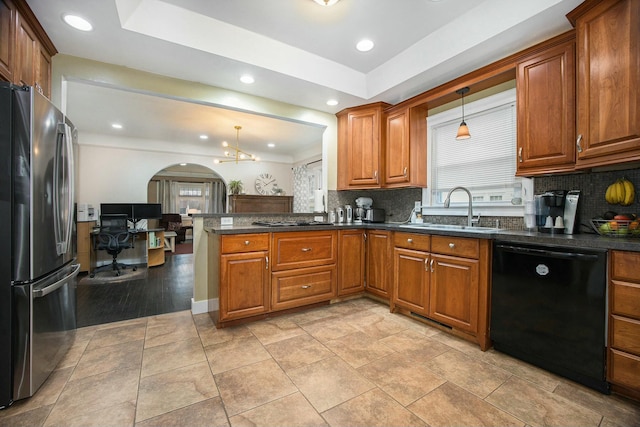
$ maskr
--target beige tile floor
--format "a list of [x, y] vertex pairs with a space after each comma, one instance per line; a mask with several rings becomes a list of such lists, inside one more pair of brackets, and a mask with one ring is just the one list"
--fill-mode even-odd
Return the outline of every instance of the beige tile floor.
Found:
[[388, 306], [363, 298], [217, 331], [207, 314], [193, 316], [187, 311], [79, 329], [76, 342], [69, 354], [34, 397], [18, 402], [0, 414], [0, 426], [389, 426], [640, 426], [640, 405], [615, 395], [608, 397], [492, 350], [482, 353], [477, 346], [401, 315], [389, 313]]

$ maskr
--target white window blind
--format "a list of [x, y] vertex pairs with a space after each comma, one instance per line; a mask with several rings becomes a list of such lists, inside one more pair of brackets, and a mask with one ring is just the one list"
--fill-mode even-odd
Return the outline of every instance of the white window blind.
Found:
[[[465, 118], [470, 130], [471, 138], [466, 140], [456, 140], [455, 137], [461, 121], [459, 109], [454, 109], [429, 118], [429, 130], [431, 154], [430, 170], [431, 174], [431, 205], [442, 204], [449, 190], [458, 186], [466, 187], [473, 194], [474, 206], [491, 206], [510, 205], [516, 193], [520, 193], [521, 186], [520, 179], [515, 177], [516, 167], [516, 115], [515, 94], [510, 91], [469, 104]], [[452, 204], [459, 202], [467, 204], [467, 195], [462, 192], [455, 192], [452, 198]]]

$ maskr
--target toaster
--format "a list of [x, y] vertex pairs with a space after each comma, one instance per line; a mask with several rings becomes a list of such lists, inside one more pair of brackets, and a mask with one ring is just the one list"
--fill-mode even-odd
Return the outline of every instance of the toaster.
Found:
[[385, 222], [386, 217], [384, 209], [376, 208], [366, 208], [365, 211], [365, 215], [363, 219], [364, 222], [381, 223]]

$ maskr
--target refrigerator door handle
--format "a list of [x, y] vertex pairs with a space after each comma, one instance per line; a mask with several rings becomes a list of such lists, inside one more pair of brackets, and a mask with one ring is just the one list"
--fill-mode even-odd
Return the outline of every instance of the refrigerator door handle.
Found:
[[38, 298], [43, 297], [55, 291], [61, 287], [71, 279], [75, 278], [79, 274], [80, 268], [80, 264], [75, 264], [71, 266], [73, 267], [73, 271], [68, 275], [62, 279], [44, 288], [40, 289], [34, 289], [32, 292], [34, 298]]
[[[73, 227], [73, 209], [74, 191], [73, 168], [73, 154], [71, 128], [65, 123], [58, 123], [58, 133], [56, 141], [56, 150], [54, 164], [54, 185], [53, 198], [54, 208], [54, 230], [56, 242], [56, 249], [57, 255], [62, 255], [68, 252], [71, 242]], [[68, 183], [69, 194], [66, 195], [66, 200], [61, 200], [65, 181], [69, 182]], [[66, 201], [66, 217], [60, 215], [60, 212], [65, 212], [62, 205]], [[63, 172], [62, 181], [60, 183], [60, 173]], [[66, 163], [65, 158], [69, 160]]]

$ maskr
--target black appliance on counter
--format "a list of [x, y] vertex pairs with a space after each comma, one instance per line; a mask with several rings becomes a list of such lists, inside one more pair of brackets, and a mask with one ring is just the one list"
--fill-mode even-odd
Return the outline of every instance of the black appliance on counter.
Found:
[[580, 190], [552, 190], [535, 196], [535, 203], [536, 223], [538, 231], [543, 233], [558, 234], [573, 234], [578, 232], [579, 228], [578, 205], [580, 197]]
[[0, 170], [0, 252], [0, 408], [8, 407], [12, 402], [33, 395], [57, 365], [73, 342], [76, 325], [76, 279], [80, 266], [75, 263], [76, 249], [75, 245], [73, 140], [75, 136], [73, 125], [43, 96], [31, 87], [22, 87], [0, 82], [0, 151], [3, 155]]
[[494, 241], [490, 336], [495, 349], [568, 378], [604, 393], [609, 393], [609, 384], [606, 380], [605, 366], [606, 348], [606, 251], [602, 250], [533, 245], [503, 241]]

